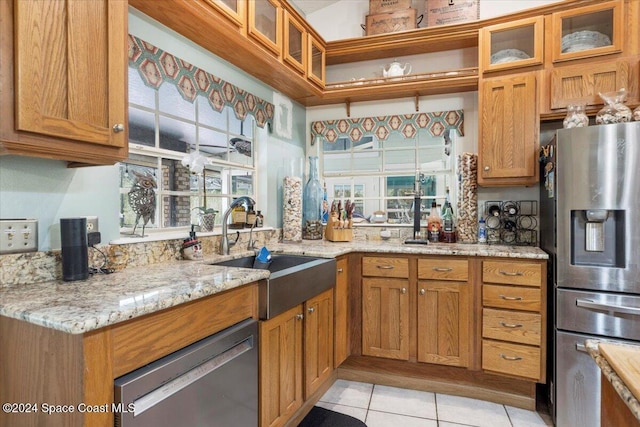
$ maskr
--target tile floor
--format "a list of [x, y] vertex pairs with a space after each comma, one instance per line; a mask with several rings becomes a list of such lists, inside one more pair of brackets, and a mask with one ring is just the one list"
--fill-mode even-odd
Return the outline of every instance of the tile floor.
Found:
[[352, 381], [337, 380], [316, 405], [355, 417], [366, 423], [367, 427], [459, 427], [463, 426], [486, 427], [532, 427], [553, 425], [548, 415], [485, 401], [437, 393], [419, 391]]

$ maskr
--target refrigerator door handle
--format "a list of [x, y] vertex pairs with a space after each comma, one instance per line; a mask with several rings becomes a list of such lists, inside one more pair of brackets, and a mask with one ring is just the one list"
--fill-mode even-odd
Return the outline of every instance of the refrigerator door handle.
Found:
[[576, 305], [579, 307], [601, 310], [626, 314], [636, 315], [640, 316], [640, 308], [618, 305], [615, 304], [599, 303], [589, 299], [578, 298], [576, 301]]

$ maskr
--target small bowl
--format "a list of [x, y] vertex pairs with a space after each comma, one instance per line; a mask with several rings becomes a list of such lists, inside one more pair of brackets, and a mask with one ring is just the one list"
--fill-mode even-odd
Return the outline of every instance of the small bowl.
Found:
[[370, 220], [370, 222], [375, 223], [382, 223], [386, 222], [387, 218], [387, 216], [385, 212], [381, 211], [376, 211], [371, 215]]

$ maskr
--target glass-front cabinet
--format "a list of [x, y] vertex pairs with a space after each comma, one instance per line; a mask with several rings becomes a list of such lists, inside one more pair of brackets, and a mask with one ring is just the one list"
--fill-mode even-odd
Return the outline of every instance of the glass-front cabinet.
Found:
[[309, 80], [324, 88], [325, 80], [325, 47], [309, 33], [307, 37], [308, 41], [308, 76]]
[[241, 30], [246, 27], [246, 10], [247, 0], [203, 0], [208, 4], [225, 17], [230, 22]]
[[480, 30], [479, 38], [480, 48], [480, 58], [479, 62], [482, 72], [496, 71], [542, 64], [543, 58], [543, 17], [539, 16], [485, 27]]
[[284, 13], [284, 50], [283, 57], [285, 62], [304, 75], [306, 71], [306, 67], [307, 33], [301, 22], [292, 15], [289, 11], [285, 10]]
[[603, 55], [622, 52], [623, 46], [623, 14], [624, 0], [619, 0], [602, 2], [591, 5], [559, 12], [552, 14], [552, 29], [551, 44], [553, 62]]
[[282, 9], [280, 3], [276, 0], [263, 0], [259, 1], [248, 1], [248, 35], [279, 57], [281, 53], [282, 41]]

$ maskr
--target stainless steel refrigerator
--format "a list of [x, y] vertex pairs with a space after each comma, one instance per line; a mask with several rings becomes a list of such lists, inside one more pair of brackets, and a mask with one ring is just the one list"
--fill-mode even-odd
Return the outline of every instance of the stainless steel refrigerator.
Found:
[[558, 427], [596, 427], [600, 425], [600, 370], [584, 348], [584, 339], [593, 338], [640, 343], [640, 122], [557, 130], [555, 141], [541, 150], [541, 247], [550, 254], [549, 283], [555, 287], [547, 293], [551, 296], [549, 316], [553, 316], [549, 354], [553, 355], [549, 382], [552, 414]]

